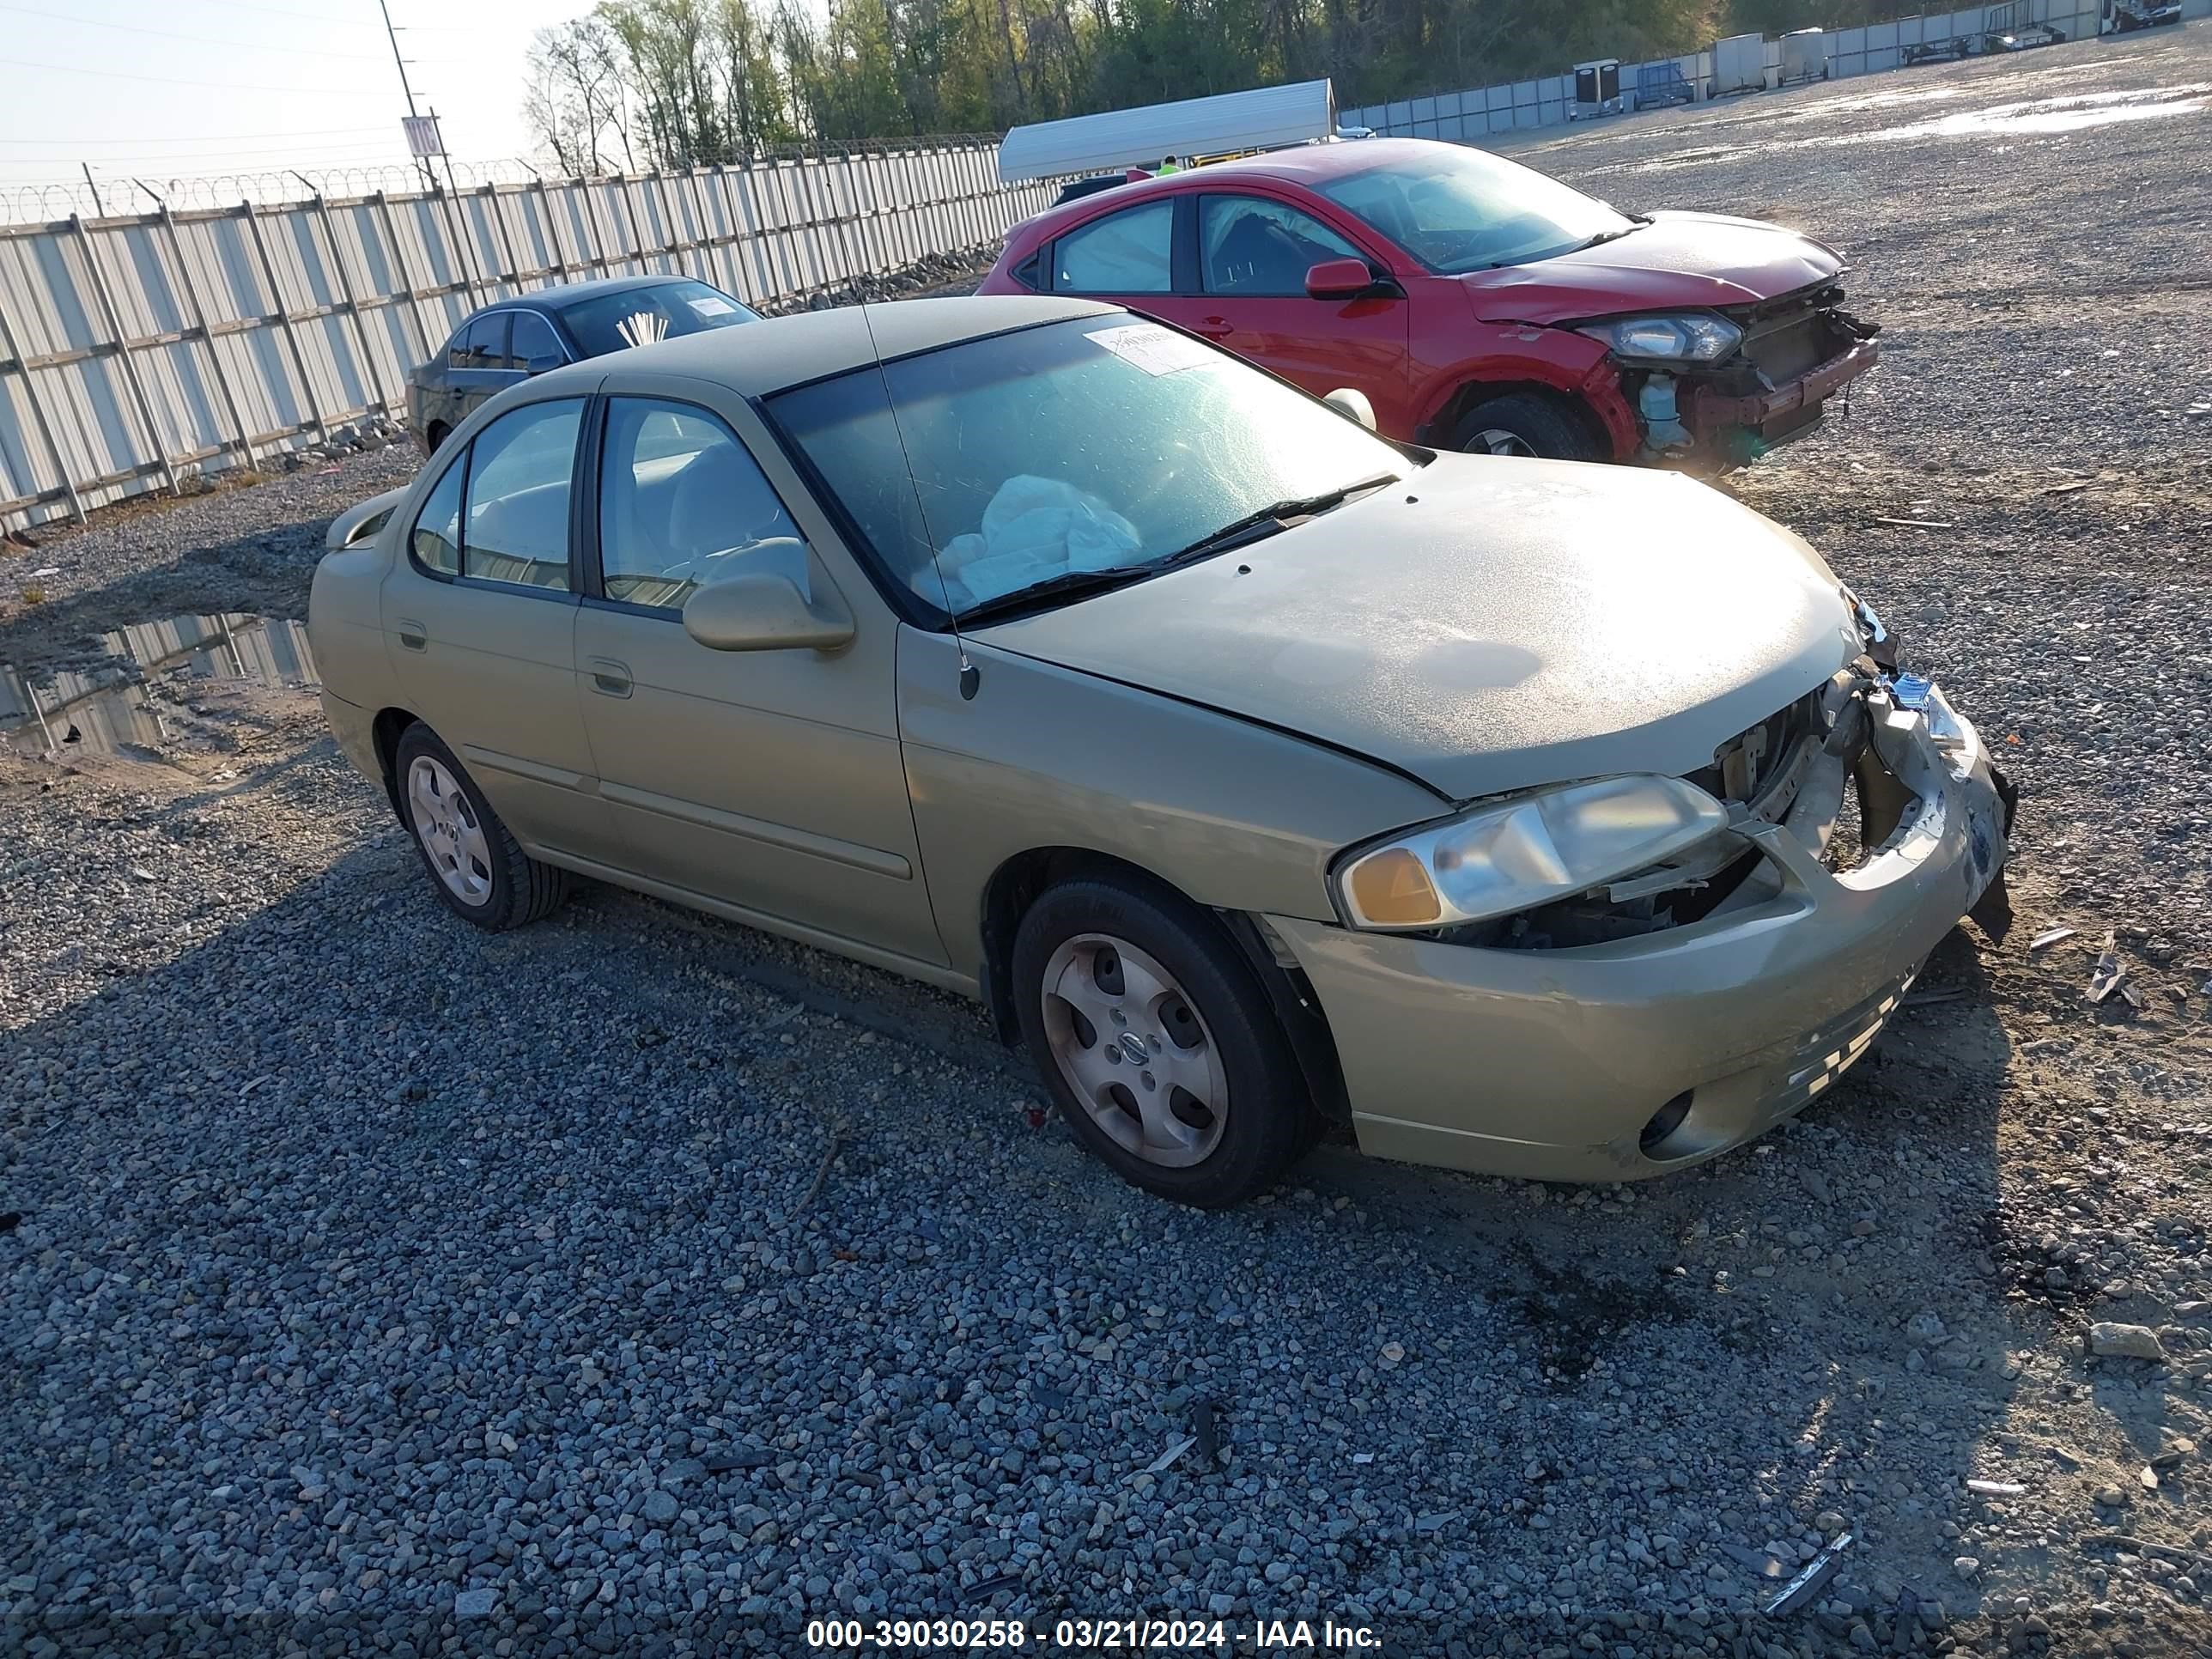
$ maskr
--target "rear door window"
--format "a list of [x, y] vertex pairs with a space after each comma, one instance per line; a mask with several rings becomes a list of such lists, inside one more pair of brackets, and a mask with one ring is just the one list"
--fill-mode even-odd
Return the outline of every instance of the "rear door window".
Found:
[[1170, 293], [1175, 201], [1169, 198], [1121, 211], [1079, 228], [1057, 240], [1054, 250], [1053, 291], [1065, 293], [1113, 295]]
[[581, 398], [530, 404], [511, 410], [486, 427], [471, 446], [460, 574], [544, 590], [569, 592], [569, 512], [573, 472], [584, 404]]

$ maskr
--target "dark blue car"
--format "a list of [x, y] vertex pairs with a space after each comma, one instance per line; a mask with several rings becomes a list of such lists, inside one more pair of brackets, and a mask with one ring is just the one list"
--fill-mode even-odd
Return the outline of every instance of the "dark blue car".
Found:
[[670, 276], [634, 276], [549, 287], [484, 307], [463, 321], [433, 361], [413, 368], [409, 378], [409, 426], [428, 453], [477, 406], [507, 386], [546, 370], [651, 341], [757, 320], [759, 314], [737, 299], [693, 278]]

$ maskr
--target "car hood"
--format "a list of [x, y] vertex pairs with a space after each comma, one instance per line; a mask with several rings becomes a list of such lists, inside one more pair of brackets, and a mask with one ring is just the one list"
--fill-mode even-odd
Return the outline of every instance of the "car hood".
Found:
[[[1677, 475], [1572, 463], [1445, 454], [1399, 484], [1243, 550], [1066, 606], [974, 631], [971, 639], [1255, 720], [1395, 768], [1455, 802], [1529, 786], [1635, 771], [1683, 775], [1711, 763], [1716, 747], [1811, 690], [1862, 648], [1833, 574], [1803, 541], [1717, 492]], [[1104, 729], [1066, 734], [1109, 768], [1144, 768]]]
[[1846, 267], [1838, 252], [1808, 236], [1761, 221], [1702, 213], [1660, 212], [1639, 229], [1595, 246], [1528, 264], [1474, 273], [1462, 279], [1480, 319], [1548, 325], [1595, 317], [1674, 308], [1718, 308], [1755, 303], [1834, 280]]

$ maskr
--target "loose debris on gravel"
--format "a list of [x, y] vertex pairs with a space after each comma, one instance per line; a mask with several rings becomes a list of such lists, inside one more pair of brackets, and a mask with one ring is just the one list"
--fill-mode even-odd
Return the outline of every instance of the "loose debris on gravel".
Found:
[[[2026, 100], [2212, 82], [2212, 29], [2191, 28], [1762, 98], [1572, 137], [1536, 159], [1628, 204], [1758, 208], [1839, 240], [1888, 353], [1853, 414], [1739, 478], [1741, 495], [1819, 544], [1978, 720], [2026, 786], [2009, 941], [1948, 940], [1893, 1028], [1812, 1114], [1758, 1146], [1662, 1183], [1580, 1191], [1423, 1173], [1326, 1146], [1271, 1200], [1202, 1216], [1137, 1196], [1085, 1160], [972, 1011], [906, 984], [608, 889], [588, 889], [546, 926], [489, 939], [450, 920], [375, 793], [340, 765], [305, 698], [208, 682], [186, 736], [136, 761], [41, 752], [15, 727], [0, 756], [0, 1647], [11, 1651], [512, 1651], [795, 1650], [788, 1615], [1129, 1611], [1374, 1620], [1396, 1653], [1806, 1656], [1856, 1651], [2196, 1655], [2212, 1650], [2206, 1413], [2212, 1402], [2212, 1114], [2203, 713], [2212, 692], [2212, 598], [2201, 573], [2212, 488], [2186, 410], [2212, 401], [2212, 194], [2200, 115], [1991, 139], [1893, 128]], [[44, 542], [59, 617], [0, 618], [0, 658], [58, 663], [106, 629], [179, 607], [296, 615], [324, 517], [405, 472], [396, 450]], [[2081, 995], [2107, 930], [2143, 1003]], [[1847, 1531], [1832, 1576], [1794, 1613], [1762, 1612]]]

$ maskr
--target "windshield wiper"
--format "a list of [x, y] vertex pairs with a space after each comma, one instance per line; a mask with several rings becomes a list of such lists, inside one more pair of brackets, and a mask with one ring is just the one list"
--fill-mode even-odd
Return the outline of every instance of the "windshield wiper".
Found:
[[1600, 232], [1580, 242], [1540, 252], [1520, 254], [1473, 266], [1455, 274], [1470, 274], [1538, 264], [1586, 250], [1620, 238], [1648, 227], [1649, 218], [1637, 218], [1635, 222], [1620, 229]]
[[1646, 227], [1649, 220], [1639, 220], [1619, 229], [1597, 233], [1580, 245], [1575, 251], [1582, 251], [1620, 239]]
[[1383, 472], [1316, 495], [1278, 501], [1231, 522], [1171, 556], [1161, 567], [1167, 568], [1218, 554], [1276, 533], [1286, 526], [1286, 520], [1313, 516], [1340, 505], [1352, 495], [1399, 482], [1399, 474]]
[[957, 613], [957, 622], [968, 627], [1030, 608], [1044, 600], [1083, 596], [1122, 586], [1134, 580], [1158, 573], [1166, 567], [1159, 562], [1081, 570], [1068, 570], [981, 601]]

